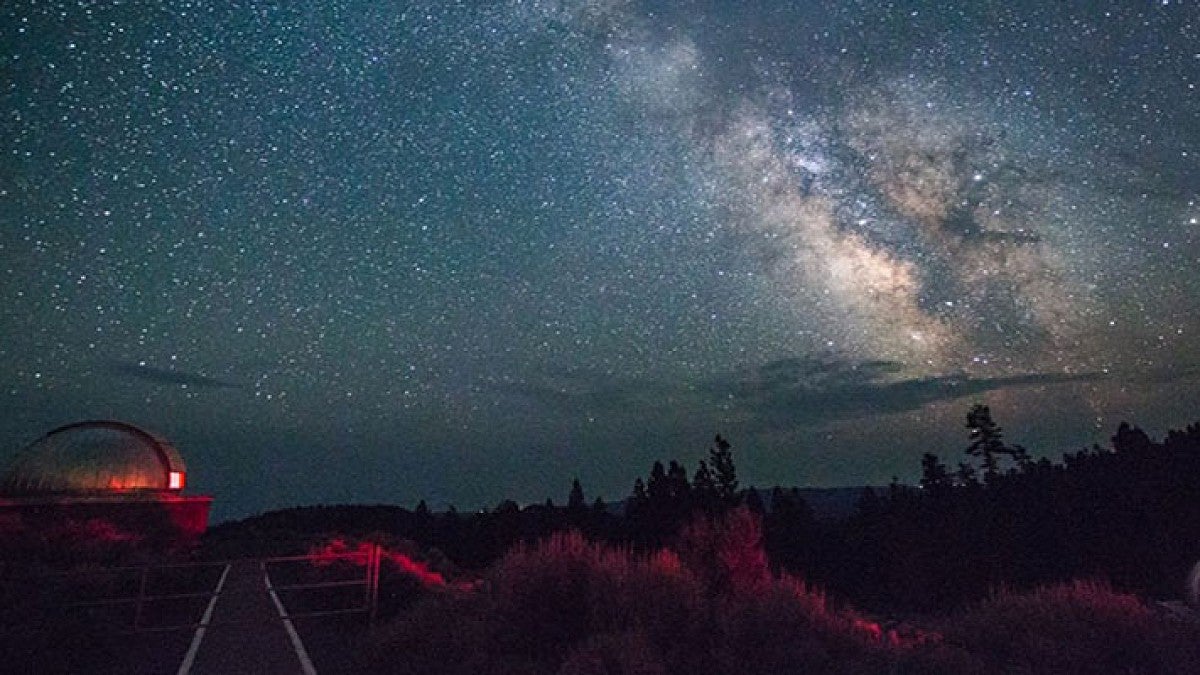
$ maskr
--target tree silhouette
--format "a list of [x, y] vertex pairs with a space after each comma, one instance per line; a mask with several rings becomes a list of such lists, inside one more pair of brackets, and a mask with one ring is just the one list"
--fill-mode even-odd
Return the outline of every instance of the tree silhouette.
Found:
[[688, 480], [686, 469], [676, 461], [672, 460], [669, 464], [666, 476], [667, 480], [668, 494], [671, 501], [678, 504], [684, 504], [689, 500], [691, 491], [691, 486]]
[[649, 497], [644, 483], [642, 479], [639, 477], [635, 479], [629, 507], [630, 514], [636, 516], [644, 515], [649, 503]]
[[696, 506], [708, 513], [713, 513], [717, 510], [719, 501], [716, 484], [708, 463], [704, 460], [700, 460], [698, 468], [694, 475], [692, 483], [692, 497]]
[[712, 468], [717, 497], [720, 503], [727, 508], [735, 506], [738, 501], [738, 482], [730, 444], [718, 434], [715, 438], [714, 443], [710, 450], [710, 463]]
[[569, 494], [567, 507], [570, 512], [575, 513], [581, 513], [586, 507], [585, 496], [579, 479], [577, 477], [573, 479], [572, 487]]
[[969, 431], [971, 442], [966, 451], [967, 455], [981, 457], [985, 477], [989, 478], [998, 474], [998, 456], [1002, 454], [1011, 454], [1003, 442], [1003, 430], [993, 420], [988, 406], [981, 404], [975, 404], [967, 413], [966, 427]]
[[959, 485], [965, 486], [978, 485], [977, 473], [975, 467], [968, 462], [959, 462], [958, 469], [955, 473], [955, 479]]
[[1111, 439], [1115, 451], [1119, 453], [1131, 454], [1146, 453], [1154, 444], [1145, 432], [1136, 426], [1131, 427], [1128, 422], [1121, 422], [1116, 433]]
[[945, 490], [953, 486], [953, 480], [946, 467], [934, 453], [925, 453], [922, 457], [922, 477], [919, 485], [924, 489], [937, 492]]
[[646, 491], [649, 501], [653, 508], [660, 508], [670, 500], [670, 487], [668, 482], [665, 468], [661, 461], [655, 461], [652, 467], [650, 474], [646, 483]]

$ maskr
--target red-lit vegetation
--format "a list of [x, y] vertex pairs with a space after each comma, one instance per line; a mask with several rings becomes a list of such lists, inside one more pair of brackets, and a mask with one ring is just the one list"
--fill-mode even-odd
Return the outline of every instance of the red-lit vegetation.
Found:
[[[429, 594], [461, 593], [473, 590], [478, 583], [462, 573], [436, 550], [422, 548], [412, 542], [378, 533], [365, 536], [331, 535], [322, 537], [306, 548], [305, 555], [314, 556], [311, 560], [272, 565], [270, 571], [273, 581], [281, 585], [338, 581], [364, 580], [369, 573], [368, 561], [373, 548], [377, 546], [380, 553], [377, 616], [388, 617], [409, 606], [415, 601]], [[364, 606], [365, 580], [363, 585], [324, 589], [313, 589], [288, 595], [285, 599], [289, 606], [297, 611], [323, 611]]]
[[517, 546], [490, 569], [476, 594], [428, 599], [383, 628], [364, 657], [368, 669], [405, 673], [705, 673], [883, 672], [887, 666], [937, 649], [937, 637], [931, 634], [901, 636], [852, 611], [833, 606], [823, 593], [792, 577], [771, 575], [762, 552], [757, 518], [742, 508], [719, 520], [692, 523], [676, 548], [643, 553], [588, 541], [576, 532], [556, 534], [536, 544]]
[[21, 566], [43, 564], [53, 567], [65, 567], [83, 562], [116, 564], [139, 560], [146, 555], [147, 537], [143, 534], [125, 529], [118, 523], [106, 518], [61, 519], [50, 523], [36, 523], [31, 526], [15, 520], [0, 534], [3, 551], [0, 557], [11, 564], [15, 563]]
[[429, 597], [381, 627], [362, 656], [367, 671], [422, 674], [457, 673], [576, 675], [798, 673], [1177, 673], [1200, 661], [1200, 631], [1195, 626], [1170, 623], [1135, 597], [1115, 592], [1101, 584], [1078, 583], [1021, 594], [1009, 592], [925, 627], [882, 625], [834, 602], [798, 578], [770, 573], [760, 545], [756, 516], [740, 508], [719, 520], [694, 522], [682, 532], [675, 548], [643, 553], [589, 541], [576, 532], [556, 534], [537, 543], [516, 546], [490, 569], [477, 593]]
[[977, 668], [990, 672], [1042, 673], [1064, 675], [1100, 673], [1196, 673], [1200, 663], [1200, 630], [1195, 623], [1175, 621], [1147, 605], [1135, 596], [1115, 591], [1105, 583], [1077, 581], [1023, 593], [1003, 592], [944, 621], [945, 643], [970, 657]]
[[[345, 538], [337, 537], [327, 542], [309, 549], [308, 555], [316, 556], [312, 564], [319, 566], [326, 566], [339, 562], [362, 566], [367, 565], [367, 557], [375, 543], [371, 541], [360, 541], [355, 544], [348, 543]], [[428, 588], [444, 588], [447, 582], [442, 574], [431, 570], [427, 564], [403, 553], [385, 548], [381, 548], [382, 559], [383, 563], [392, 565], [400, 572], [409, 576]]]
[[[360, 614], [338, 624], [359, 651], [363, 672], [572, 674], [879, 673], [1183, 673], [1200, 663], [1200, 627], [1183, 605], [1146, 603], [1145, 597], [1178, 597], [1200, 552], [1200, 508], [1193, 496], [1200, 485], [1200, 424], [1156, 442], [1123, 424], [1108, 449], [1065, 456], [1063, 465], [1031, 460], [1022, 449], [1005, 445], [985, 409], [974, 409], [967, 421], [982, 457], [983, 474], [966, 461], [953, 474], [931, 453], [924, 458], [921, 488], [865, 489], [851, 516], [819, 517], [797, 490], [739, 491], [729, 443], [718, 437], [692, 480], [683, 464], [657, 462], [629, 499], [611, 507], [598, 498], [589, 505], [576, 479], [565, 507], [504, 501], [492, 511], [432, 513], [423, 503], [413, 511], [386, 505], [316, 506], [284, 510], [210, 529], [198, 554], [210, 560], [316, 554], [318, 559], [271, 563], [270, 574], [290, 612], [361, 611], [368, 593], [367, 552], [382, 547], [376, 629], [364, 632]], [[103, 564], [111, 551], [139, 551], [119, 529], [85, 522], [67, 532], [39, 530], [30, 550], [16, 556], [25, 562], [70, 562], [57, 539], [84, 542], [90, 557]], [[41, 645], [26, 619], [38, 613], [9, 609], [4, 619], [18, 622], [8, 646]], [[0, 531], [23, 531], [19, 523], [2, 521]], [[1068, 580], [1105, 577], [1112, 585]]]

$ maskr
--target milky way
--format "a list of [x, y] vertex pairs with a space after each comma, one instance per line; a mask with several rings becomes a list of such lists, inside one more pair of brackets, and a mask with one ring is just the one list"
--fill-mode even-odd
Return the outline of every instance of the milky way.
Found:
[[576, 474], [590, 492], [618, 498], [655, 457], [696, 461], [715, 431], [732, 437], [747, 484], [868, 484], [915, 474], [921, 451], [961, 452], [962, 413], [974, 399], [990, 402], [1013, 439], [1050, 455], [1101, 439], [1123, 418], [1157, 431], [1194, 420], [1200, 327], [1200, 11], [1194, 2], [1108, 3], [1076, 10], [1039, 3], [653, 3], [563, 2], [413, 3], [398, 7], [341, 1], [310, 9], [259, 3], [5, 3], [0, 9], [0, 279], [0, 374], [7, 410], [0, 432], [7, 455], [54, 425], [92, 416], [125, 418], [174, 439], [192, 464], [192, 486], [216, 495], [219, 518], [295, 503], [374, 500], [468, 507], [562, 496]]

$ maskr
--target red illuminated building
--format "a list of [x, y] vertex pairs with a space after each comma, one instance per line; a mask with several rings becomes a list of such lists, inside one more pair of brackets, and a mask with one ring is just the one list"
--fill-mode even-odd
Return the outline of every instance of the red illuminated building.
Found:
[[0, 539], [50, 538], [69, 543], [72, 538], [99, 538], [153, 549], [173, 549], [193, 543], [206, 528], [212, 497], [183, 495], [187, 474], [181, 455], [167, 440], [128, 423], [109, 420], [94, 420], [65, 425], [49, 432], [19, 452], [0, 481]]

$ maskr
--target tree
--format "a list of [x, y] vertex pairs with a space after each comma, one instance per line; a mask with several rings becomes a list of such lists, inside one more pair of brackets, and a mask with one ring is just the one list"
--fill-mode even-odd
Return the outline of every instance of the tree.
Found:
[[586, 506], [584, 493], [579, 479], [577, 477], [573, 479], [572, 487], [569, 494], [567, 507], [570, 512], [577, 513], [582, 512]]
[[1154, 444], [1147, 434], [1139, 428], [1123, 421], [1119, 426], [1117, 432], [1111, 439], [1114, 450], [1118, 453], [1134, 455], [1132, 454], [1146, 453]]
[[971, 442], [966, 451], [969, 455], [981, 457], [985, 481], [994, 477], [999, 473], [999, 455], [1008, 455], [1016, 466], [1022, 471], [1030, 468], [1033, 463], [1027, 450], [1021, 445], [1006, 445], [1003, 440], [1003, 431], [993, 420], [988, 406], [976, 403], [968, 413], [966, 427], [969, 431]]
[[925, 453], [922, 457], [922, 477], [920, 481], [920, 486], [927, 491], [942, 491], [949, 488], [954, 484], [946, 467], [934, 453]]
[[992, 419], [989, 407], [982, 404], [975, 404], [967, 413], [966, 427], [969, 431], [971, 442], [966, 451], [967, 455], [981, 457], [985, 478], [994, 477], [998, 472], [998, 456], [1009, 452], [1003, 441], [1003, 431]]
[[650, 474], [646, 483], [646, 491], [649, 498], [649, 502], [657, 508], [669, 501], [670, 489], [667, 479], [665, 468], [661, 461], [655, 461], [652, 467]]
[[505, 499], [496, 506], [493, 512], [494, 514], [501, 515], [513, 516], [520, 513], [520, 507], [516, 502], [510, 499]]
[[974, 466], [968, 462], [960, 462], [955, 475], [955, 479], [959, 485], [963, 486], [978, 485], [979, 482], [976, 474], [976, 470]]
[[669, 464], [666, 476], [668, 490], [668, 494], [672, 502], [684, 503], [688, 501], [691, 491], [691, 487], [687, 475], [686, 469], [676, 461], [672, 460]]
[[709, 457], [718, 499], [722, 505], [728, 508], [735, 506], [738, 501], [738, 482], [730, 444], [718, 434], [715, 438]]
[[649, 501], [649, 499], [645, 485], [642, 479], [639, 477], [635, 479], [632, 493], [630, 507], [630, 511], [635, 514], [644, 514]]
[[694, 475], [692, 483], [692, 496], [695, 504], [701, 509], [708, 513], [716, 512], [719, 500], [717, 494], [717, 487], [713, 476], [708, 464], [705, 460], [700, 460], [698, 468]]

